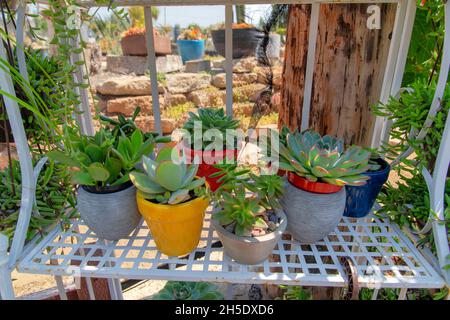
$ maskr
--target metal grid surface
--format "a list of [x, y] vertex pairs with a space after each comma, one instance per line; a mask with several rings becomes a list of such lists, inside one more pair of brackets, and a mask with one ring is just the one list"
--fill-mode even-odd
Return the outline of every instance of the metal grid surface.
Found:
[[272, 258], [259, 265], [252, 266], [238, 264], [224, 255], [219, 240], [210, 222], [212, 212], [208, 211], [205, 217], [200, 243], [195, 251], [184, 257], [168, 257], [158, 251], [145, 223], [141, 222], [139, 226], [128, 238], [115, 242], [107, 242], [100, 240], [79, 220], [75, 220], [65, 231], [58, 227], [45, 237], [29, 254], [24, 257], [18, 267], [19, 272], [50, 275], [138, 279], [162, 279], [196, 281], [213, 281], [235, 283], [265, 283], [314, 286], [346, 286], [347, 278], [339, 261], [341, 257], [351, 258], [357, 269], [359, 286], [368, 287], [440, 288], [444, 284], [441, 278], [400, 230], [389, 223], [374, 217], [355, 220], [343, 218], [336, 230], [325, 239], [313, 245], [305, 245], [293, 240], [289, 234], [285, 234], [274, 250]]

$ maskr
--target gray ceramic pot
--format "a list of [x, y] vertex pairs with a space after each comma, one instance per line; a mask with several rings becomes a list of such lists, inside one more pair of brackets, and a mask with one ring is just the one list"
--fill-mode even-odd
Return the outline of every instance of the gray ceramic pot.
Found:
[[287, 216], [289, 222], [287, 228], [294, 238], [302, 243], [314, 243], [324, 238], [335, 229], [343, 215], [346, 201], [345, 187], [336, 193], [328, 194], [311, 193], [297, 188], [287, 181], [285, 183], [285, 192], [281, 202], [283, 208]]
[[118, 240], [126, 237], [135, 229], [139, 222], [141, 217], [137, 209], [136, 196], [136, 189], [133, 185], [123, 190], [110, 193], [95, 193], [89, 192], [80, 187], [78, 190], [77, 203], [77, 207], [83, 220], [94, 233], [100, 238], [108, 240]]
[[286, 229], [287, 224], [287, 220], [286, 216], [282, 210], [276, 210], [277, 216], [281, 218], [280, 225], [276, 231], [259, 237], [241, 237], [234, 234], [223, 228], [217, 220], [212, 219], [212, 222], [217, 233], [222, 243], [225, 254], [233, 259], [237, 262], [243, 264], [249, 264], [251, 265], [258, 264], [266, 260], [272, 252], [280, 238], [282, 234]]

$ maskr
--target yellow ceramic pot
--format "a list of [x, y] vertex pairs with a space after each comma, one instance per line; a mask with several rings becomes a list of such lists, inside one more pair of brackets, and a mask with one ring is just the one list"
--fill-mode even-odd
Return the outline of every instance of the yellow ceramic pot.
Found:
[[155, 241], [157, 248], [163, 253], [169, 256], [176, 256], [185, 255], [191, 252], [197, 247], [201, 233], [205, 211], [209, 203], [207, 199], [203, 198], [196, 198], [187, 202], [175, 205], [161, 204], [154, 203], [147, 200], [137, 191], [136, 196], [138, 208], [140, 213], [144, 218], [148, 226]]

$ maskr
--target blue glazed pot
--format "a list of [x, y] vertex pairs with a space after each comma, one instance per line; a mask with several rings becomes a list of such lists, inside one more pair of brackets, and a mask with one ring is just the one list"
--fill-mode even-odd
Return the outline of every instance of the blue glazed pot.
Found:
[[345, 217], [360, 218], [365, 217], [370, 211], [383, 185], [387, 181], [390, 170], [390, 166], [384, 159], [379, 158], [375, 161], [382, 166], [380, 170], [375, 172], [367, 172], [363, 174], [369, 176], [369, 179], [365, 185], [361, 186], [346, 186], [346, 191], [347, 195], [346, 200], [346, 205], [344, 213]]
[[182, 59], [183, 65], [186, 61], [193, 60], [197, 60], [203, 58], [205, 49], [204, 42], [204, 40], [177, 40], [177, 44], [179, 53]]

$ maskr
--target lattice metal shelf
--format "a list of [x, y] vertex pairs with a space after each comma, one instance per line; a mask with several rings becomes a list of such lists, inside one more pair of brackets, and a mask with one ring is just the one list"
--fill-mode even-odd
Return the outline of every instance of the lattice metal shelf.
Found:
[[[293, 240], [289, 234], [285, 234], [276, 247], [270, 260], [255, 266], [238, 264], [224, 255], [220, 242], [210, 223], [211, 211], [207, 211], [199, 245], [195, 251], [185, 257], [168, 257], [158, 251], [145, 223], [141, 223], [137, 229], [127, 238], [116, 242], [106, 242], [97, 238], [81, 221], [75, 220], [65, 231], [58, 227], [49, 234], [30, 252], [23, 258], [18, 267], [19, 272], [67, 276], [76, 275], [90, 277], [138, 279], [164, 279], [192, 281], [212, 281], [234, 283], [265, 283], [313, 286], [332, 286], [341, 287], [346, 285], [347, 279], [339, 260], [342, 256], [350, 258], [357, 268], [359, 286], [366, 287], [439, 288], [444, 285], [443, 280], [433, 268], [421, 255], [411, 242], [396, 226], [375, 217], [365, 219], [353, 220], [343, 218], [336, 230], [325, 239], [313, 245], [305, 245]], [[72, 267], [79, 264], [79, 269]]]

